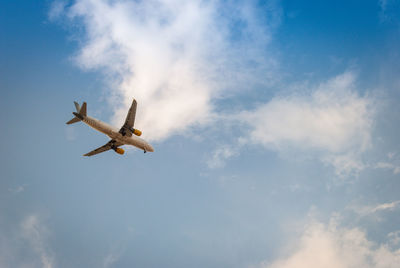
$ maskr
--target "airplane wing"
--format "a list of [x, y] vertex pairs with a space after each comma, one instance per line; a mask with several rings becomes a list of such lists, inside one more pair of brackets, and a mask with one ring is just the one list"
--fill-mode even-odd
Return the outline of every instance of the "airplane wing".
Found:
[[134, 98], [131, 106], [129, 110], [124, 124], [120, 130], [119, 132], [123, 135], [125, 136], [125, 135], [129, 137], [132, 136], [132, 132], [131, 129], [133, 129], [135, 118], [136, 113], [137, 103], [135, 99]]
[[86, 156], [90, 156], [98, 154], [109, 150], [117, 147], [123, 145], [122, 143], [117, 142], [114, 140], [110, 140], [108, 143], [86, 154], [83, 155]]

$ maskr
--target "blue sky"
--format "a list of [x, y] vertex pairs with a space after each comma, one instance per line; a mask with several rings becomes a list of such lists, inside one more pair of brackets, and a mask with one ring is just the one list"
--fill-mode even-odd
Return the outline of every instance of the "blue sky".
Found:
[[[257, 267], [268, 268], [293, 267], [396, 267], [400, 260], [400, 203], [399, 88], [400, 2], [396, 0], [356, 1], [124, 1], [88, 0], [66, 1], [5, 1], [0, 4], [0, 116], [3, 127], [0, 133], [2, 175], [0, 181], [0, 267]], [[138, 100], [137, 126], [155, 148], [155, 153], [145, 153], [131, 148], [122, 156], [109, 152], [87, 159], [81, 155], [107, 142], [107, 138], [82, 124], [64, 125], [72, 117], [73, 101], [88, 102], [88, 115], [119, 126], [133, 97]]]

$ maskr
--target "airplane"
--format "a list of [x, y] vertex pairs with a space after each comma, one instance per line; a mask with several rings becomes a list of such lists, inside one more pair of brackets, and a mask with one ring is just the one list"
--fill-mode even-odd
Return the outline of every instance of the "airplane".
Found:
[[155, 152], [152, 146], [144, 140], [138, 137], [143, 133], [139, 130], [133, 128], [135, 119], [137, 104], [136, 100], [134, 98], [132, 104], [128, 112], [124, 125], [119, 130], [97, 119], [87, 116], [87, 103], [84, 101], [81, 108], [78, 103], [74, 102], [76, 110], [72, 115], [76, 116], [65, 124], [71, 124], [76, 123], [81, 121], [85, 123], [96, 130], [103, 133], [111, 138], [109, 142], [102, 146], [90, 152], [83, 155], [84, 156], [91, 156], [107, 151], [111, 149], [117, 153], [122, 155], [125, 151], [119, 146], [126, 145], [131, 145], [143, 150], [144, 153], [149, 152]]

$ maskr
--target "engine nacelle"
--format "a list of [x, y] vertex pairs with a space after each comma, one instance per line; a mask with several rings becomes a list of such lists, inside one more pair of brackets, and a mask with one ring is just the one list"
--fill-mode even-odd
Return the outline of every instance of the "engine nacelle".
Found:
[[117, 153], [123, 155], [125, 151], [121, 148], [116, 148], [115, 151]]
[[132, 129], [133, 131], [131, 132], [137, 136], [141, 136], [142, 134], [142, 132], [140, 130], [136, 129]]

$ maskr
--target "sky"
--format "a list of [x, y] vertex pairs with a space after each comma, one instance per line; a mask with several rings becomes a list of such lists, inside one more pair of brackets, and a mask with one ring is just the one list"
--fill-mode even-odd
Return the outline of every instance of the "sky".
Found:
[[[300, 1], [278, 0], [265, 1], [101, 0], [48, 0], [42, 1], [2, 0], [0, 4], [0, 113], [2, 128], [0, 134], [0, 267], [147, 267], [346, 268], [359, 267], [396, 268], [400, 262], [400, 91], [400, 2], [396, 0]], [[135, 126], [156, 150], [149, 154], [127, 146], [123, 156], [110, 151], [89, 158], [82, 155], [106, 143], [108, 138], [83, 124], [66, 125], [74, 110], [73, 101], [87, 102], [89, 115], [118, 127], [122, 124], [133, 98], [138, 102]]]

